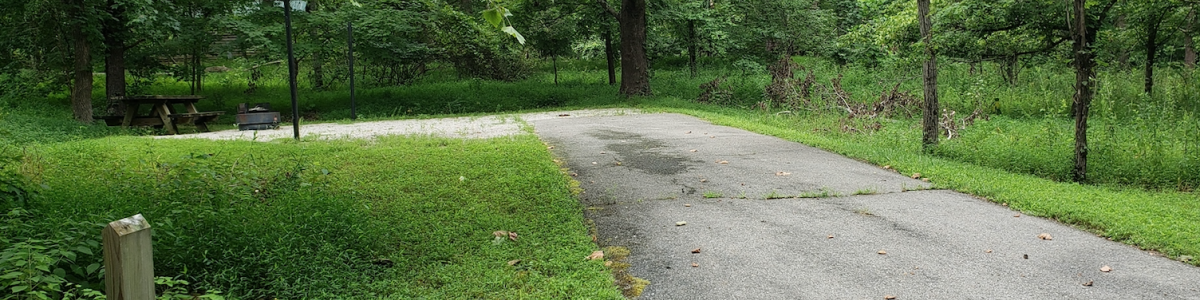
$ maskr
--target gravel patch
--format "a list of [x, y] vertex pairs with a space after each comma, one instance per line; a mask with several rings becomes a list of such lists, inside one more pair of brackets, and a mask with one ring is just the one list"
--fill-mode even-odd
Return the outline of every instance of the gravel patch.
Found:
[[[369, 139], [381, 136], [400, 135], [427, 135], [454, 138], [481, 139], [516, 135], [526, 133], [522, 128], [529, 122], [551, 119], [558, 119], [639, 114], [641, 110], [629, 109], [593, 109], [589, 110], [560, 111], [518, 114], [430, 119], [417, 119], [361, 122], [346, 124], [328, 123], [301, 125], [301, 137], [309, 139]], [[176, 139], [191, 139], [271, 141], [277, 139], [289, 139], [293, 137], [293, 126], [282, 126], [278, 129], [270, 130], [248, 131], [228, 130], [194, 134], [159, 136], [155, 138]]]

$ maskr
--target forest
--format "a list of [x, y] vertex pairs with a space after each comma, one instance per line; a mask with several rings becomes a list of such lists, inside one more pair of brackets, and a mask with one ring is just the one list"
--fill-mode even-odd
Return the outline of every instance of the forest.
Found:
[[[722, 124], [802, 142], [865, 161], [931, 177], [937, 187], [962, 191], [1194, 264], [1200, 247], [1200, 86], [1196, 65], [1197, 0], [618, 0], [311, 0], [290, 2], [301, 119], [304, 124], [481, 115], [586, 108], [625, 107], [690, 114]], [[278, 108], [290, 107], [287, 32], [282, 0], [0, 0], [0, 129], [0, 271], [0, 286], [18, 298], [96, 298], [103, 285], [98, 231], [108, 221], [141, 212], [156, 225], [156, 269], [164, 294], [242, 298], [344, 298], [415, 297], [522, 298], [621, 297], [602, 264], [574, 266], [560, 260], [592, 249], [577, 203], [531, 204], [572, 198], [569, 185], [535, 137], [490, 141], [455, 142], [425, 137], [386, 139], [376, 149], [353, 142], [279, 141], [266, 148], [253, 143], [146, 140], [162, 129], [109, 127], [95, 118], [125, 113], [118, 97], [134, 95], [201, 95], [201, 109], [228, 112], [212, 127], [232, 131], [236, 104], [267, 102]], [[489, 236], [496, 226], [520, 227], [528, 219], [568, 221], [545, 232], [552, 250], [532, 250], [513, 245], [480, 250], [453, 240], [432, 243], [408, 231], [436, 237]], [[491, 182], [447, 187], [430, 178], [485, 171], [454, 163], [460, 159], [484, 166], [503, 161], [491, 177], [531, 176], [526, 183]], [[519, 255], [551, 257], [520, 266], [521, 276], [511, 277], [485, 264], [486, 258]], [[479, 207], [424, 201], [462, 193], [480, 198]], [[355, 168], [378, 182], [364, 183], [337, 175]], [[413, 197], [412, 203], [379, 203], [398, 194]], [[522, 155], [507, 157], [482, 150], [501, 147]], [[350, 110], [351, 73], [355, 77], [356, 109]], [[415, 172], [417, 179], [387, 177], [396, 172]], [[536, 205], [532, 210], [504, 216], [520, 205]], [[374, 165], [377, 160], [403, 160], [396, 166]], [[318, 241], [303, 236], [337, 237]]]

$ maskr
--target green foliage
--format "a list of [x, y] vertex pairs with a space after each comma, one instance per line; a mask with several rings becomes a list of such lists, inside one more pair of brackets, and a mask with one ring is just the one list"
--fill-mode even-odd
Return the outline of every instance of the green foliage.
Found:
[[[20, 212], [1, 218], [0, 238], [46, 249], [21, 246], [15, 249], [51, 257], [67, 257], [53, 249], [64, 249], [76, 253], [77, 258], [44, 261], [49, 274], [62, 267], [69, 280], [75, 265], [90, 273], [89, 264], [100, 260], [77, 249], [81, 244], [99, 255], [95, 241], [104, 222], [136, 213], [144, 214], [154, 227], [155, 272], [175, 279], [159, 278], [161, 299], [177, 299], [195, 293], [236, 298], [376, 298], [385, 296], [405, 298], [473, 296], [487, 298], [619, 298], [603, 265], [578, 260], [594, 250], [567, 181], [537, 138], [527, 135], [486, 141], [391, 137], [371, 142], [351, 141], [283, 143], [152, 140], [130, 137], [117, 137], [35, 146], [23, 172], [50, 187], [32, 206], [36, 216]], [[519, 241], [491, 245], [493, 230], [519, 231]], [[523, 260], [516, 268], [504, 263], [513, 259]]]

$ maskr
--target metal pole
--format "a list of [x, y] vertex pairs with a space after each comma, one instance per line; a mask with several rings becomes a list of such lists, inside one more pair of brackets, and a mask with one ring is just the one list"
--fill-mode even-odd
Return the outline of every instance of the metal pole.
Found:
[[291, 0], [283, 0], [285, 13], [285, 26], [288, 57], [290, 92], [292, 107], [292, 114], [294, 134], [294, 139], [299, 140], [300, 136], [299, 125], [299, 118], [297, 98], [297, 68], [294, 53], [291, 17], [292, 6], [291, 5]]
[[355, 88], [354, 65], [353, 35], [352, 22], [348, 21], [347, 27], [348, 37], [348, 55], [349, 75], [350, 89], [351, 111], [351, 119], [356, 121], [356, 107]]

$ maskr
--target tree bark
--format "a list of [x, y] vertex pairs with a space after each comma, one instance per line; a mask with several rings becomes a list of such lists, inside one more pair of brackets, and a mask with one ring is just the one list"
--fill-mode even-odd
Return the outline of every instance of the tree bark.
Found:
[[[77, 121], [89, 124], [93, 122], [92, 111], [92, 99], [93, 79], [90, 48], [88, 37], [83, 27], [78, 24], [74, 24], [70, 30], [74, 57], [73, 72], [74, 77], [71, 95], [73, 115]], [[70, 2], [79, 10], [78, 14], [82, 14], [83, 6], [85, 4], [80, 1]]]
[[698, 49], [697, 40], [698, 40], [695, 28], [695, 20], [689, 20], [688, 23], [689, 45], [688, 44], [690, 74], [691, 78], [695, 78], [698, 76], [697, 55]]
[[1158, 48], [1158, 34], [1160, 25], [1163, 19], [1162, 15], [1155, 16], [1147, 23], [1147, 37], [1145, 41], [1146, 62], [1144, 71], [1145, 83], [1144, 92], [1148, 95], [1152, 95], [1154, 82], [1153, 75], [1155, 61]]
[[613, 50], [612, 39], [610, 30], [606, 29], [603, 37], [605, 44], [605, 52], [607, 65], [608, 75], [608, 81], [609, 85], [615, 85], [616, 83], [615, 62]]
[[1073, 22], [1072, 27], [1073, 47], [1075, 59], [1076, 78], [1075, 87], [1076, 91], [1073, 104], [1073, 114], [1075, 118], [1075, 163], [1073, 171], [1073, 177], [1076, 182], [1085, 182], [1087, 178], [1087, 157], [1088, 153], [1087, 134], [1087, 124], [1092, 96], [1092, 89], [1094, 73], [1094, 60], [1091, 43], [1093, 38], [1089, 34], [1087, 24], [1087, 15], [1085, 9], [1085, 0], [1074, 0]]
[[1184, 45], [1185, 49], [1184, 62], [1185, 66], [1190, 69], [1194, 69], [1196, 66], [1197, 55], [1193, 39], [1194, 29], [1195, 31], [1196, 11], [1194, 3], [1187, 14], [1186, 26], [1183, 30], [1184, 36]]
[[558, 74], [557, 61], [557, 56], [552, 56], [552, 60], [554, 77], [554, 83], [557, 87], [559, 81], [558, 78], [559, 78]]
[[920, 30], [925, 46], [925, 50], [927, 58], [923, 68], [924, 96], [923, 123], [923, 148], [926, 152], [930, 152], [937, 145], [940, 134], [938, 124], [938, 102], [936, 53], [931, 45], [932, 41], [932, 32], [930, 16], [930, 0], [918, 0], [918, 14]]
[[127, 87], [125, 60], [125, 54], [127, 50], [124, 33], [128, 31], [124, 23], [124, 9], [120, 6], [116, 6], [113, 0], [109, 0], [109, 7], [113, 7], [111, 13], [114, 19], [107, 20], [103, 27], [106, 51], [105, 62], [105, 86], [107, 106], [106, 115], [111, 116], [123, 116], [126, 110], [124, 103], [113, 98], [125, 96]]
[[649, 64], [645, 48], [647, 31], [646, 20], [646, 0], [622, 0], [622, 9], [618, 12], [611, 9], [606, 0], [596, 0], [611, 14], [617, 19], [621, 42], [621, 68], [622, 78], [619, 93], [624, 97], [639, 96], [647, 96], [652, 95], [649, 79]]

